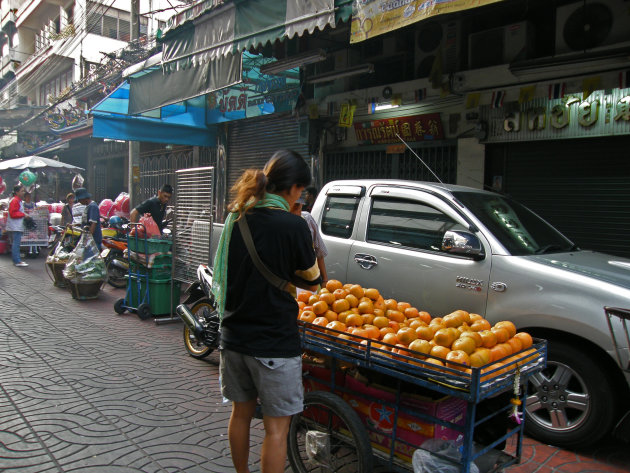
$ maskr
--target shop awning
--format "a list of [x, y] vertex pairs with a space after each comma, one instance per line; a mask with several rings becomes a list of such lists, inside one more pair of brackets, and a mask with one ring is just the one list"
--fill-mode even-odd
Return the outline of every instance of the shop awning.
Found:
[[170, 68], [179, 68], [187, 63], [200, 64], [226, 55], [239, 53], [246, 49], [287, 37], [291, 38], [295, 35], [301, 36], [306, 32], [312, 33], [316, 28], [321, 30], [328, 26], [335, 27], [336, 21], [348, 19], [351, 13], [351, 0], [255, 0], [226, 2], [215, 0], [205, 0], [177, 14], [170, 19], [163, 43], [163, 62]]
[[312, 33], [316, 28], [334, 27], [337, 21], [348, 21], [352, 11], [352, 0], [280, 0], [276, 1], [262, 0], [232, 1], [204, 0], [172, 17], [163, 39], [163, 48], [160, 67], [149, 67], [140, 72], [142, 66], [132, 68], [133, 75], [129, 77], [131, 97], [129, 107], [129, 114], [141, 113], [229, 87], [242, 82], [243, 68], [242, 53], [247, 49], [288, 37], [301, 36], [306, 32]]
[[143, 141], [160, 143], [194, 145], [199, 146], [216, 146], [216, 128], [206, 126], [205, 113], [205, 97], [201, 97], [166, 106], [151, 112], [135, 115], [129, 113], [129, 82], [125, 81], [104, 99], [89, 111], [93, 116], [93, 137], [116, 139], [128, 141]]

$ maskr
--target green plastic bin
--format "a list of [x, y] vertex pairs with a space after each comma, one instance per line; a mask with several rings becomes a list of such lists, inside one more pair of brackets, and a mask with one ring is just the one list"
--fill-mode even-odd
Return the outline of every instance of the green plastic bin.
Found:
[[[170, 279], [165, 280], [149, 279], [149, 302], [150, 310], [153, 315], [160, 315], [174, 313], [175, 309], [180, 301], [180, 281], [173, 281], [173, 289], [172, 306], [168, 308], [171, 301], [171, 293], [170, 289], [171, 281]], [[132, 283], [132, 287], [128, 291], [129, 298], [127, 301], [127, 305], [133, 308], [137, 308], [143, 301], [146, 291], [146, 277], [140, 277], [140, 290], [138, 290], [137, 277], [132, 275], [128, 280], [128, 285]]]
[[128, 249], [135, 252], [151, 254], [156, 253], [166, 253], [170, 252], [172, 245], [172, 241], [164, 239], [146, 239], [146, 249], [145, 246], [145, 239], [140, 237], [136, 238], [135, 236], [128, 236]]
[[132, 261], [130, 267], [130, 272], [133, 274], [138, 274], [142, 277], [149, 275], [148, 276], [150, 280], [170, 280], [172, 273], [170, 261], [168, 260], [169, 264], [154, 265], [149, 268], [141, 264]]

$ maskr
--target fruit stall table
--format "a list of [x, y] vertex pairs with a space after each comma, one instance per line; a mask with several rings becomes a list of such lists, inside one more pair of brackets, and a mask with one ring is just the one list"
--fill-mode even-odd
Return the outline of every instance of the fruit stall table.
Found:
[[[344, 333], [298, 320], [305, 355], [325, 360], [322, 367], [304, 363], [305, 405], [303, 414], [293, 417], [289, 434], [289, 460], [294, 471], [350, 471], [357, 473], [372, 471], [374, 464], [387, 467], [387, 471], [413, 471], [411, 461], [414, 451], [421, 448], [427, 439], [450, 440], [456, 445], [459, 458], [455, 460], [430, 452], [432, 460], [455, 468], [462, 473], [478, 470], [474, 460], [481, 464], [490, 457], [499, 461], [495, 468], [478, 471], [494, 471], [520, 461], [525, 419], [509, 423], [504, 431], [483, 445], [473, 444], [473, 438], [480, 425], [495, 424], [501, 415], [503, 420], [518, 410], [520, 418], [526, 397], [519, 387], [526, 384], [528, 378], [544, 368], [546, 361], [546, 341], [538, 340], [528, 349], [483, 368], [469, 368], [454, 362], [442, 366], [434, 364], [434, 357], [422, 357], [410, 350], [357, 336], [348, 337]], [[500, 451], [506, 440], [514, 437], [516, 441], [515, 455]], [[493, 412], [480, 412], [480, 404], [495, 399]], [[378, 380], [387, 386], [365, 383], [365, 376]], [[348, 368], [361, 374], [358, 378], [346, 374]], [[378, 418], [387, 420], [384, 426]]]

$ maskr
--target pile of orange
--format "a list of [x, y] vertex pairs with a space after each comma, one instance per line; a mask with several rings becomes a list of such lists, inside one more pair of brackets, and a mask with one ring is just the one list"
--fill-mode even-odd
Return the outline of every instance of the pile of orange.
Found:
[[325, 287], [313, 293], [307, 291], [298, 294], [299, 320], [316, 325], [320, 331], [332, 334], [343, 340], [353, 340], [365, 345], [372, 339], [371, 345], [389, 356], [402, 355], [420, 359], [438, 368], [444, 366], [463, 371], [470, 371], [469, 367], [482, 367], [496, 376], [506, 371], [505, 365], [510, 364], [513, 368], [515, 359], [523, 360], [525, 349], [533, 353], [526, 361], [536, 357], [531, 336], [525, 332], [517, 332], [515, 325], [509, 321], [498, 322], [493, 326], [480, 315], [458, 310], [442, 317], [432, 317], [428, 312], [419, 310], [408, 303], [384, 298], [376, 288], [365, 289], [357, 284], [343, 284], [337, 280], [329, 280]]

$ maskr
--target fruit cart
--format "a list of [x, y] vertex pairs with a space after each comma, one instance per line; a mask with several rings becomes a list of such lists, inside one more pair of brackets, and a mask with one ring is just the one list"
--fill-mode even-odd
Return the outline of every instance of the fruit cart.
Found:
[[[180, 289], [179, 282], [172, 281], [172, 259], [171, 250], [172, 242], [167, 239], [146, 238], [146, 231], [137, 231], [141, 228], [144, 230], [144, 225], [129, 223], [137, 229], [131, 232], [127, 238], [128, 247], [127, 252], [129, 267], [126, 296], [116, 301], [114, 308], [117, 313], [121, 314], [128, 310], [136, 312], [140, 319], [144, 320], [154, 315], [172, 314], [179, 301]], [[139, 232], [143, 236], [138, 236]]]
[[[531, 348], [484, 368], [469, 368], [453, 363], [441, 366], [432, 363], [432, 356], [420, 357], [410, 350], [357, 336], [353, 336], [298, 320], [304, 353], [325, 362], [319, 367], [305, 363], [304, 375], [305, 393], [304, 412], [299, 416], [294, 416], [290, 426], [288, 456], [295, 472], [344, 471], [357, 473], [373, 471], [413, 471], [411, 460], [415, 451], [427, 446], [428, 439], [451, 439], [458, 456], [442, 456], [434, 451], [427, 454], [438, 464], [444, 464], [463, 473], [474, 471], [497, 471], [520, 460], [524, 427], [519, 415], [515, 422], [506, 424], [506, 429], [482, 445], [473, 442], [473, 437], [480, 426], [506, 419], [524, 406], [525, 396], [520, 387], [529, 377], [542, 369], [546, 362], [546, 341], [536, 340]], [[347, 374], [348, 367], [366, 379], [376, 380], [387, 386], [369, 385]], [[500, 450], [508, 439], [516, 439], [515, 451], [509, 454]], [[481, 412], [479, 405], [491, 399], [497, 399], [491, 412]], [[435, 395], [426, 398], [427, 392]]]

